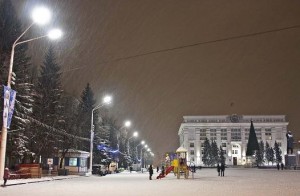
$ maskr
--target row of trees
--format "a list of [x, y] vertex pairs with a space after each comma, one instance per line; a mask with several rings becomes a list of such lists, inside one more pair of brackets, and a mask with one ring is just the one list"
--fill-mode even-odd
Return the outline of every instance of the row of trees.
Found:
[[282, 161], [282, 152], [280, 148], [278, 143], [275, 140], [274, 147], [271, 147], [267, 141], [265, 145], [263, 141], [262, 140], [259, 144], [259, 148], [255, 153], [255, 157], [257, 165], [262, 165], [265, 163], [269, 164], [272, 163], [273, 165], [274, 161], [276, 163], [281, 163]]
[[[55, 47], [51, 46], [46, 51], [42, 65], [38, 66], [30, 62], [30, 58], [27, 51], [27, 44], [21, 44], [15, 48], [14, 66], [13, 70], [17, 76], [11, 88], [17, 91], [15, 110], [10, 129], [8, 133], [7, 149], [6, 154], [9, 165], [25, 162], [38, 162], [40, 157], [46, 159], [54, 156], [61, 152], [62, 156], [60, 165], [62, 168], [62, 160], [70, 148], [89, 151], [89, 145], [91, 114], [96, 102], [94, 98], [94, 94], [89, 84], [83, 90], [79, 100], [63, 91], [61, 83], [61, 65], [56, 61]], [[128, 156], [119, 157], [126, 152], [126, 139], [128, 139], [126, 131], [121, 132], [117, 120], [113, 117], [105, 115], [100, 118], [100, 114], [96, 110], [94, 113], [94, 150], [101, 144], [122, 153], [117, 154], [110, 151], [102, 150], [95, 150], [94, 161], [98, 163], [102, 161], [107, 162], [121, 159], [124, 163], [124, 167], [128, 162]], [[0, 3], [0, 76], [1, 92], [3, 92], [3, 85], [6, 85], [6, 80], [8, 72], [12, 44], [22, 32], [22, 28], [19, 20], [10, 0], [2, 0]], [[1, 93], [2, 97], [0, 103], [3, 107], [3, 93]], [[2, 125], [2, 117], [0, 121]]]
[[225, 164], [225, 160], [226, 160], [224, 152], [221, 145], [218, 149], [217, 143], [213, 140], [211, 142], [206, 138], [204, 142], [203, 150], [203, 154], [202, 159], [204, 165], [209, 166], [214, 166], [218, 163], [222, 163]]

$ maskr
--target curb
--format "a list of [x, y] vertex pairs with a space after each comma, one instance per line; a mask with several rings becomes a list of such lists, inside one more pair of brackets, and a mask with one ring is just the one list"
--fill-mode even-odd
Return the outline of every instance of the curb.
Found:
[[[52, 176], [52, 179], [48, 179], [42, 180], [43, 179], [35, 181], [23, 182], [16, 183], [10, 184], [8, 184], [4, 187], [10, 186], [20, 185], [29, 184], [36, 183], [45, 182], [58, 180], [62, 180], [76, 178], [81, 177], [83, 176], [71, 176], [73, 177], [59, 178], [53, 178]], [[3, 187], [5, 186], [1, 185]]]

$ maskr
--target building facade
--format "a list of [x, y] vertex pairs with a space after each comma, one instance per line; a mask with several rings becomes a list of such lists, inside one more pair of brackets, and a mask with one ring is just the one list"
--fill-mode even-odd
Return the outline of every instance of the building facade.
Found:
[[206, 138], [217, 142], [218, 147], [222, 146], [225, 153], [226, 161], [226, 165], [242, 165], [246, 164], [246, 151], [250, 128], [250, 124], [252, 119], [258, 141], [258, 142], [263, 141], [265, 145], [267, 141], [270, 145], [270, 148], [274, 146], [275, 141], [279, 144], [283, 157], [287, 150], [286, 141], [286, 136], [288, 123], [286, 119], [285, 115], [221, 115], [219, 116], [184, 116], [178, 132], [180, 141], [180, 145], [188, 150], [187, 156], [187, 160], [194, 163], [197, 166], [202, 166], [203, 145]]

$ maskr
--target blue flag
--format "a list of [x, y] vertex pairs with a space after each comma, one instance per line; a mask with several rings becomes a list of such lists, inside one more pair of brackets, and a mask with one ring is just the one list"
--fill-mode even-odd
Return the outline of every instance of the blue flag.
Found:
[[3, 118], [3, 126], [7, 128], [9, 128], [11, 123], [11, 120], [13, 115], [15, 102], [16, 96], [16, 91], [13, 90], [6, 86], [4, 86], [4, 101]]

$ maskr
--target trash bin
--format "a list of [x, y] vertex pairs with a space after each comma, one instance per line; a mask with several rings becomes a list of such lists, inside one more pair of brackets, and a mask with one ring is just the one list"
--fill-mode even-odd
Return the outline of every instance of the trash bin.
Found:
[[67, 169], [58, 169], [58, 175], [60, 176], [64, 176], [69, 175], [69, 170]]

